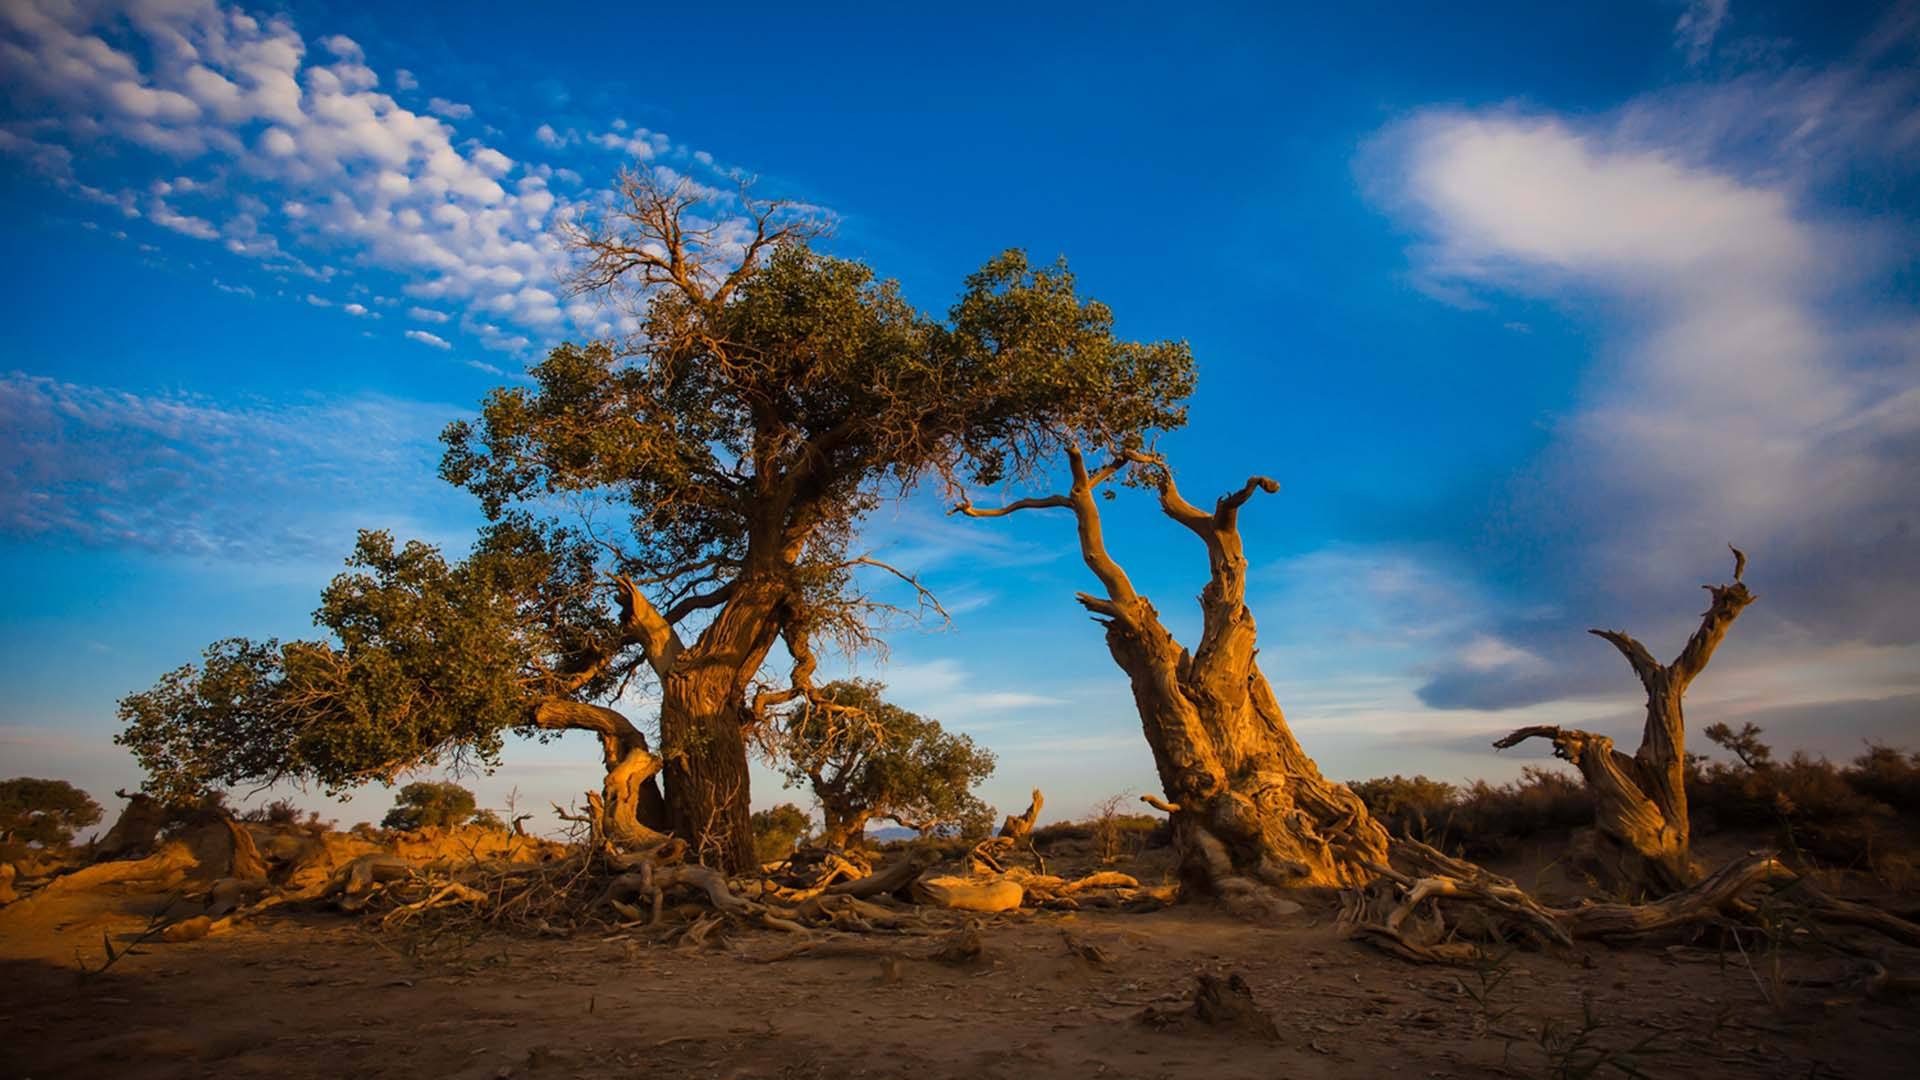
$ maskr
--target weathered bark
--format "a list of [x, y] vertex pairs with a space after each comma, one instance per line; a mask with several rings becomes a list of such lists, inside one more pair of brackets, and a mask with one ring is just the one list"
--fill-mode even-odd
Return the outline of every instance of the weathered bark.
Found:
[[1017, 841], [1024, 840], [1031, 836], [1039, 814], [1044, 805], [1044, 797], [1041, 789], [1035, 788], [1032, 792], [1028, 809], [1020, 815], [1009, 815], [1004, 821], [997, 835], [1002, 839]]
[[1758, 886], [1787, 886], [1781, 893], [1819, 922], [1866, 927], [1908, 945], [1920, 944], [1920, 926], [1866, 905], [1834, 899], [1797, 875], [1770, 852], [1756, 852], [1730, 862], [1686, 888], [1646, 904], [1584, 902], [1566, 909], [1541, 905], [1510, 880], [1414, 841], [1395, 841], [1393, 855], [1403, 870], [1381, 865], [1382, 879], [1365, 891], [1347, 892], [1340, 921], [1350, 936], [1407, 959], [1427, 963], [1473, 963], [1485, 958], [1483, 945], [1460, 937], [1463, 911], [1439, 912], [1441, 903], [1475, 907], [1494, 921], [1486, 938], [1503, 941], [1517, 934], [1544, 945], [1567, 946], [1579, 941], [1631, 938], [1676, 928], [1745, 918], [1754, 908], [1741, 895]]
[[665, 805], [654, 777], [661, 770], [661, 760], [650, 751], [645, 736], [619, 712], [601, 706], [565, 700], [548, 700], [536, 708], [535, 725], [553, 730], [586, 730], [597, 734], [601, 742], [605, 774], [600, 795], [588, 797], [595, 825], [606, 838], [622, 848], [651, 847], [665, 839], [660, 832], [666, 825]]
[[1682, 652], [1668, 665], [1658, 663], [1645, 646], [1624, 632], [1597, 629], [1590, 632], [1612, 643], [1627, 659], [1648, 694], [1646, 717], [1640, 746], [1632, 757], [1615, 750], [1612, 738], [1543, 724], [1519, 729], [1493, 743], [1503, 750], [1535, 736], [1551, 740], [1555, 754], [1578, 767], [1596, 804], [1595, 842], [1589, 869], [1608, 887], [1624, 894], [1664, 895], [1684, 889], [1700, 879], [1691, 857], [1685, 774], [1684, 692], [1705, 667], [1737, 616], [1755, 599], [1741, 580], [1747, 558], [1736, 547], [1734, 583], [1709, 586], [1711, 605]]
[[156, 847], [160, 830], [168, 823], [167, 809], [146, 793], [116, 791], [117, 796], [128, 801], [114, 825], [92, 847], [92, 858], [97, 861], [137, 858], [147, 855]]
[[[983, 510], [964, 503], [956, 511], [986, 518], [1029, 508], [1060, 507], [1075, 513], [1083, 559], [1103, 585], [1105, 596], [1080, 594], [1078, 599], [1106, 629], [1109, 651], [1131, 680], [1137, 709], [1160, 776], [1183, 879], [1191, 887], [1253, 902], [1267, 889], [1356, 885], [1372, 876], [1368, 866], [1386, 861], [1388, 836], [1348, 788], [1325, 779], [1294, 737], [1258, 663], [1254, 620], [1244, 601], [1247, 566], [1237, 525], [1238, 510], [1256, 491], [1277, 492], [1278, 484], [1260, 476], [1219, 500], [1210, 514], [1184, 501], [1162, 461], [1142, 454], [1124, 454], [1090, 474], [1080, 453], [1069, 452], [1073, 483], [1068, 493]], [[1106, 550], [1095, 493], [1100, 485], [1130, 463], [1156, 479], [1162, 511], [1204, 541], [1211, 577], [1200, 596], [1204, 628], [1196, 650], [1184, 649]]]

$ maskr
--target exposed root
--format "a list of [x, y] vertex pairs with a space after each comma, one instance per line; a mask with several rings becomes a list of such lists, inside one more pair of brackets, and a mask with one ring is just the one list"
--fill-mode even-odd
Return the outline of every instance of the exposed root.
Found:
[[1410, 872], [1376, 865], [1380, 878], [1364, 889], [1343, 893], [1340, 922], [1349, 936], [1408, 960], [1425, 963], [1467, 964], [1485, 957], [1484, 942], [1518, 940], [1540, 947], [1567, 947], [1578, 941], [1629, 938], [1677, 928], [1744, 919], [1756, 909], [1741, 897], [1756, 886], [1779, 885], [1773, 896], [1789, 899], [1796, 893], [1809, 916], [1817, 921], [1867, 927], [1907, 944], [1920, 944], [1920, 926], [1868, 906], [1827, 896], [1790, 870], [1772, 852], [1758, 852], [1727, 864], [1688, 889], [1645, 904], [1584, 902], [1568, 909], [1543, 906], [1508, 879], [1414, 841], [1396, 840], [1393, 854]]

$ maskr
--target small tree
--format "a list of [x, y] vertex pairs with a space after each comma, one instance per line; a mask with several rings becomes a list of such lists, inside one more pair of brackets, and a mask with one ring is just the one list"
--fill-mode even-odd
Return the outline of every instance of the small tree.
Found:
[[103, 817], [103, 810], [87, 793], [62, 780], [21, 777], [0, 782], [0, 846], [33, 845], [45, 848], [67, 847], [78, 831], [98, 823]]
[[1771, 747], [1762, 741], [1763, 730], [1751, 722], [1744, 723], [1737, 732], [1721, 721], [1702, 728], [1702, 733], [1709, 741], [1733, 754], [1747, 769], [1757, 771], [1769, 768], [1773, 765]]
[[383, 828], [408, 831], [431, 827], [449, 827], [463, 823], [475, 817], [477, 803], [473, 792], [461, 785], [448, 781], [424, 781], [407, 784], [400, 792], [393, 807], [384, 818]]
[[813, 825], [807, 813], [793, 803], [783, 803], [769, 809], [756, 811], [751, 816], [756, 856], [763, 863], [777, 861], [791, 855]]
[[784, 770], [789, 786], [810, 785], [826, 819], [821, 843], [833, 848], [859, 842], [870, 818], [886, 818], [925, 835], [944, 830], [962, 830], [992, 816], [971, 790], [993, 772], [995, 756], [964, 735], [947, 733], [938, 722], [883, 701], [884, 685], [868, 680], [840, 680], [821, 687], [814, 699], [791, 710], [766, 736], [768, 754]]

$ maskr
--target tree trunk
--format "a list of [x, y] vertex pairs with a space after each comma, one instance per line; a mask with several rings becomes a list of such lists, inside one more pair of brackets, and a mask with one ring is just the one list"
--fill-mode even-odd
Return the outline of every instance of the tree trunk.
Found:
[[[1277, 491], [1275, 482], [1259, 477], [1219, 500], [1211, 514], [1183, 500], [1163, 462], [1143, 454], [1123, 454], [1090, 476], [1080, 453], [1069, 451], [1074, 483], [1068, 494], [1020, 501], [998, 510], [957, 507], [971, 516], [996, 516], [1025, 508], [1064, 507], [1075, 512], [1083, 558], [1106, 588], [1104, 598], [1081, 593], [1078, 600], [1105, 626], [1109, 651], [1131, 680], [1137, 708], [1167, 799], [1155, 804], [1168, 811], [1183, 878], [1192, 888], [1256, 902], [1271, 889], [1357, 886], [1387, 861], [1388, 836], [1350, 789], [1326, 780], [1296, 741], [1258, 664], [1255, 624], [1243, 601], [1247, 567], [1237, 527], [1237, 510], [1257, 491]], [[1203, 631], [1198, 649], [1190, 653], [1177, 642], [1105, 549], [1095, 492], [1099, 485], [1128, 463], [1145, 470], [1158, 483], [1162, 510], [1205, 542], [1212, 575], [1201, 596]]]
[[1737, 548], [1733, 584], [1706, 586], [1713, 600], [1683, 652], [1671, 664], [1660, 665], [1640, 642], [1620, 631], [1594, 630], [1590, 632], [1609, 641], [1624, 655], [1640, 679], [1647, 694], [1647, 711], [1641, 744], [1633, 757], [1615, 750], [1613, 740], [1603, 735], [1545, 725], [1522, 728], [1493, 743], [1496, 748], [1506, 749], [1534, 736], [1550, 739], [1556, 755], [1570, 762], [1580, 771], [1595, 801], [1596, 819], [1592, 849], [1583, 860], [1602, 885], [1618, 893], [1662, 896], [1688, 888], [1701, 878], [1691, 856], [1685, 773], [1684, 692], [1704, 668], [1738, 614], [1755, 599], [1741, 580], [1746, 561]]
[[665, 680], [661, 716], [667, 819], [670, 830], [693, 846], [702, 862], [731, 872], [756, 866], [751, 828], [748, 760], [744, 729], [748, 718], [741, 691], [733, 687], [732, 671], [686, 665]]
[[870, 811], [837, 804], [823, 800], [822, 805], [824, 823], [821, 846], [834, 850], [844, 850], [862, 840], [871, 815]]

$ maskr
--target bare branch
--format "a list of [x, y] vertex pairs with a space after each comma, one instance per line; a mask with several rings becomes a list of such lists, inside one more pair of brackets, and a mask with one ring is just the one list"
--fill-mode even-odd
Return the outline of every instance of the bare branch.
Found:
[[869, 555], [864, 555], [841, 564], [846, 567], [859, 566], [867, 566], [886, 571], [912, 587], [916, 592], [922, 609], [930, 608], [938, 614], [945, 625], [951, 626], [952, 618], [933, 592], [921, 583], [917, 577]]
[[1589, 633], [1608, 641], [1614, 645], [1627, 660], [1643, 684], [1651, 688], [1664, 672], [1662, 667], [1642, 644], [1625, 632], [1597, 629], [1590, 629]]
[[1023, 510], [1049, 508], [1072, 508], [1074, 502], [1067, 496], [1061, 494], [1035, 498], [1024, 498], [999, 507], [978, 507], [965, 497], [948, 511], [949, 515], [956, 513], [975, 518], [993, 518], [1005, 516]]

